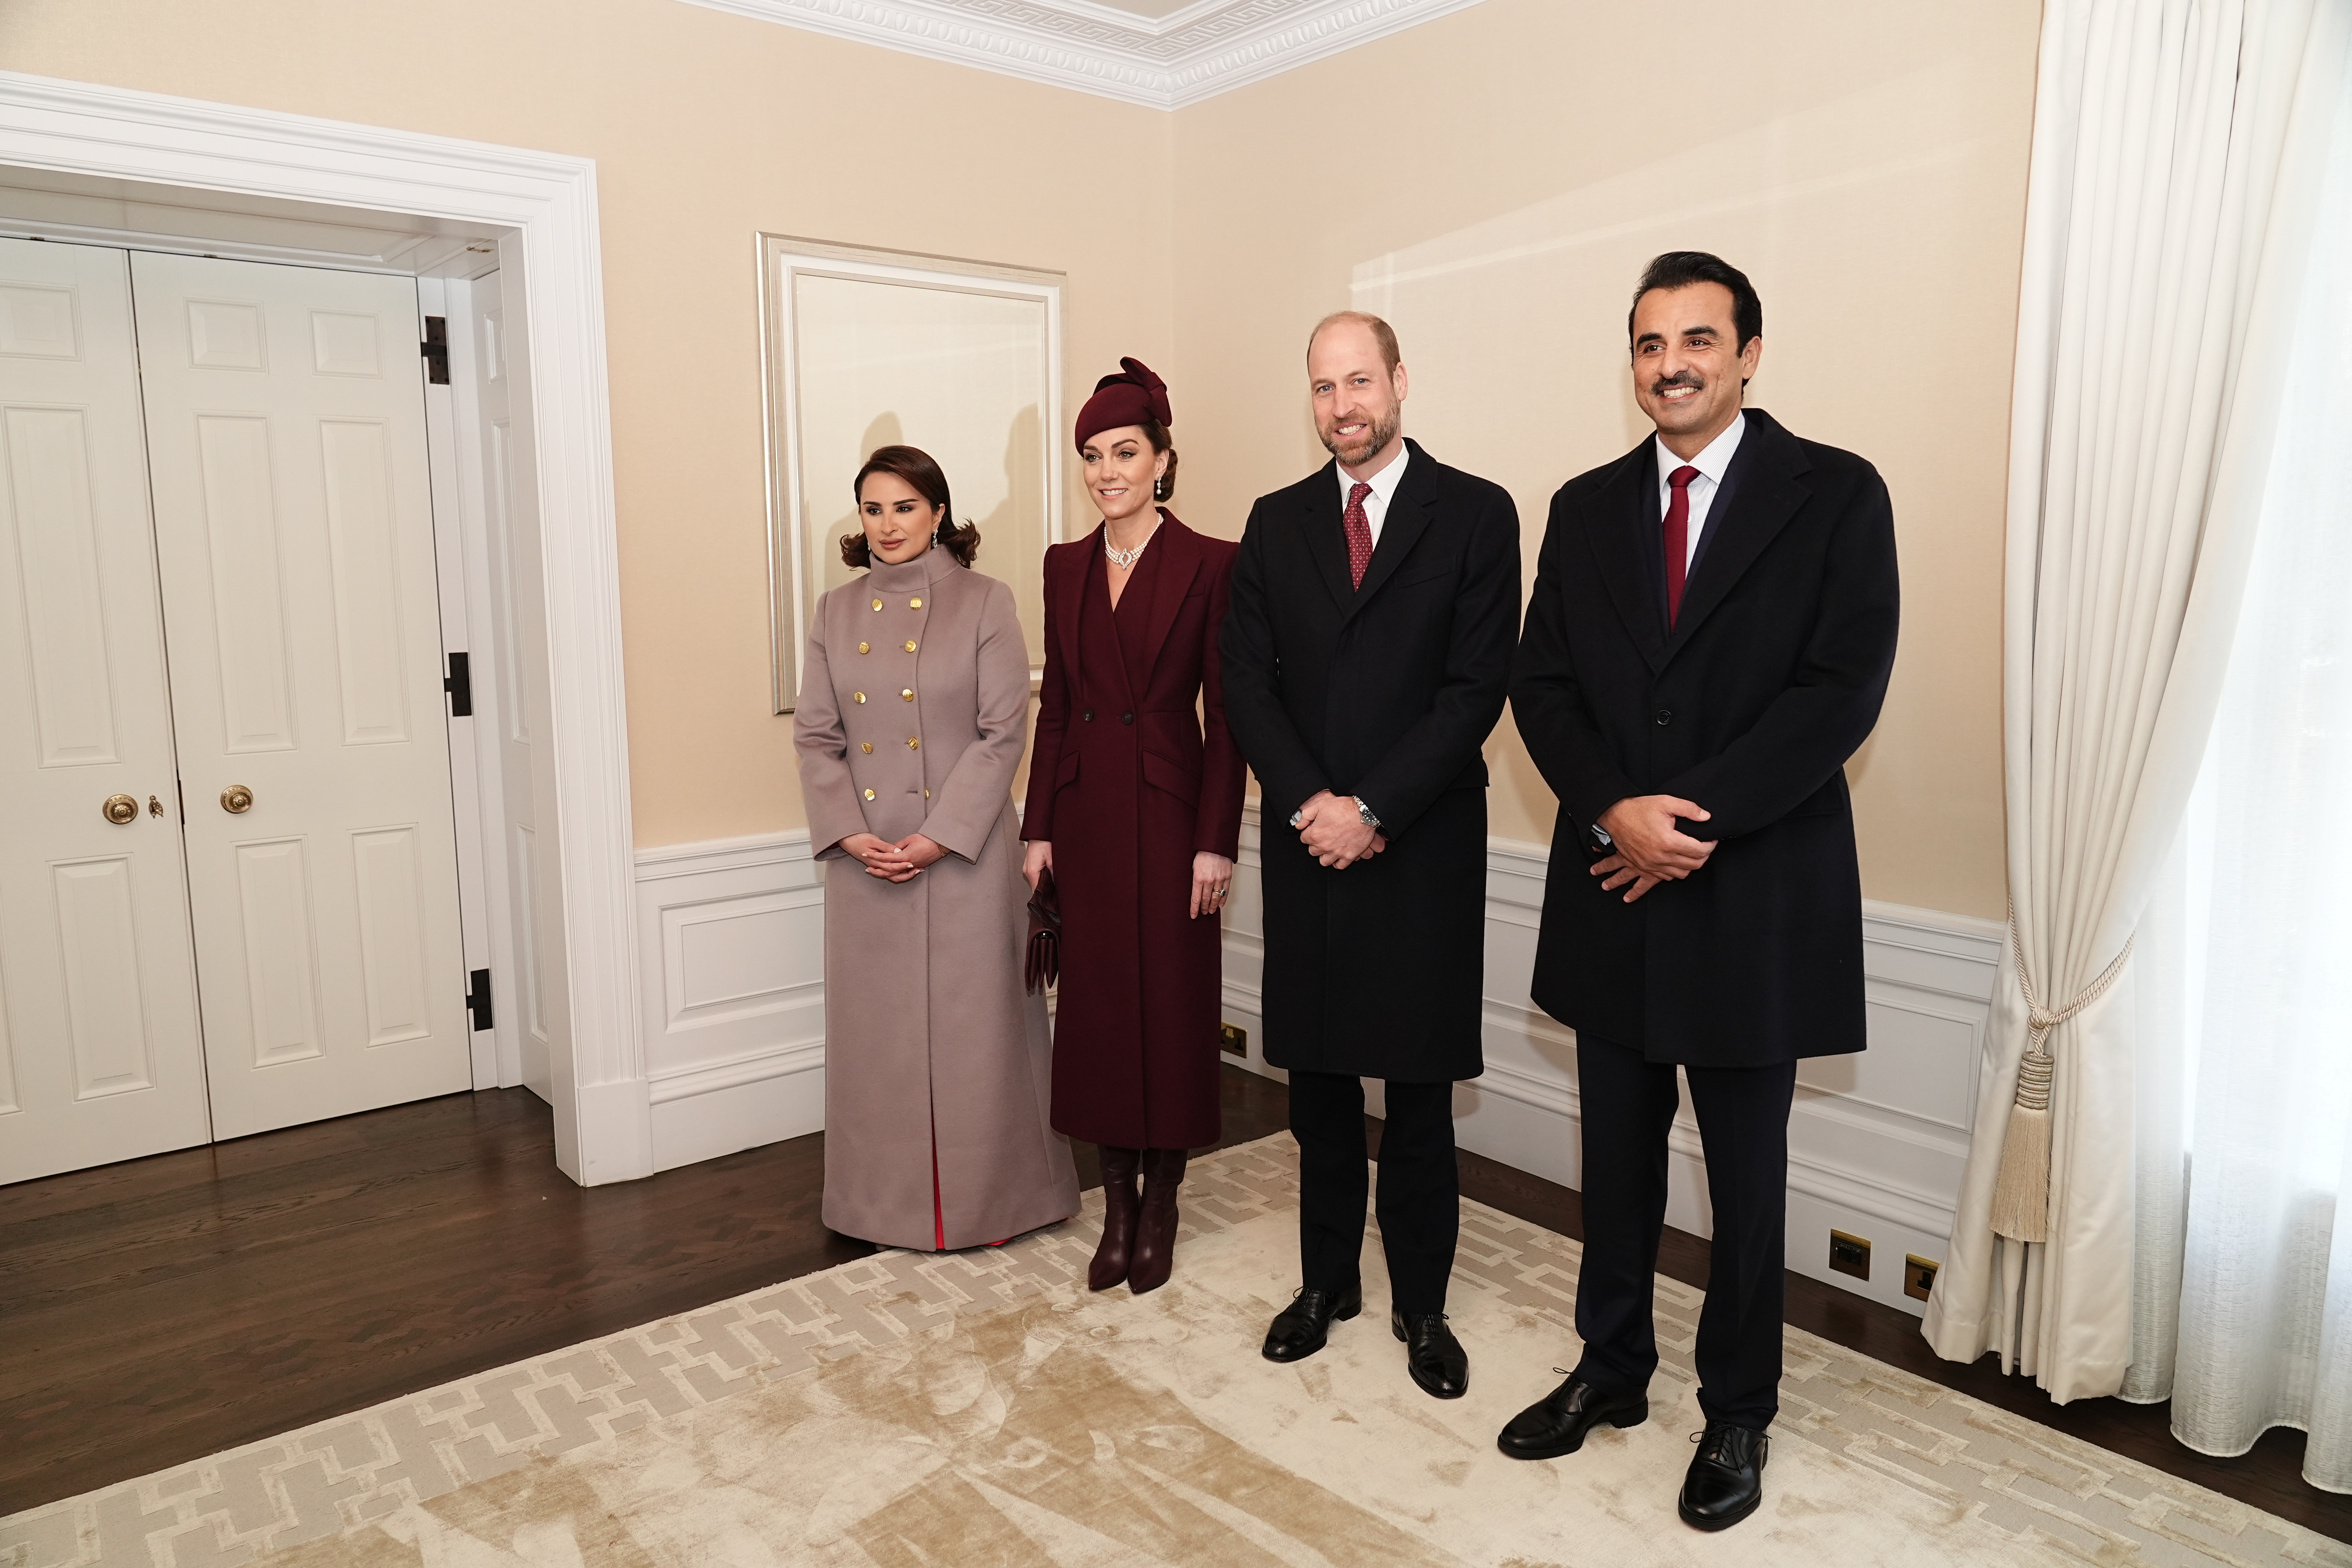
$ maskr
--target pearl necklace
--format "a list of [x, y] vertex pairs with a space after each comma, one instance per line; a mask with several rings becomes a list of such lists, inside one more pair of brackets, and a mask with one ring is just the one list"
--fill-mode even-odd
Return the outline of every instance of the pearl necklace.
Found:
[[1107, 526], [1104, 536], [1104, 549], [1107, 560], [1122, 571], [1131, 571], [1158, 531], [1159, 524], [1155, 523], [1154, 528], [1145, 540], [1130, 550], [1120, 550], [1111, 546]]

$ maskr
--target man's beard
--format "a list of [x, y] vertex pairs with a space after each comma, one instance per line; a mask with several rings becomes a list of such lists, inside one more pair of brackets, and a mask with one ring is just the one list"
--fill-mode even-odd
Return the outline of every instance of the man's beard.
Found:
[[1355, 442], [1344, 447], [1330, 434], [1318, 427], [1318, 437], [1328, 451], [1342, 463], [1356, 464], [1383, 449], [1395, 438], [1401, 429], [1402, 415], [1401, 406], [1393, 406], [1384, 417], [1373, 421], [1370, 429]]

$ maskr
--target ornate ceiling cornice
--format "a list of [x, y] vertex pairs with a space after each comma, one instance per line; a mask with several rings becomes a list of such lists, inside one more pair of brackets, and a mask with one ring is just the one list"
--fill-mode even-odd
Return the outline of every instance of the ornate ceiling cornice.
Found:
[[1199, 0], [1156, 20], [1084, 0], [687, 0], [694, 4], [1156, 108], [1176, 109], [1469, 5], [1479, 0]]

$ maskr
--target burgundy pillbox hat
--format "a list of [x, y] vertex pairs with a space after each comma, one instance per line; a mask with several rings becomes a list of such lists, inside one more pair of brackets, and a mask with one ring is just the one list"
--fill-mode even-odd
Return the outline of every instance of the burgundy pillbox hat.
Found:
[[1172, 426], [1172, 416], [1165, 383], [1142, 363], [1130, 357], [1121, 358], [1122, 372], [1103, 377], [1076, 418], [1075, 442], [1081, 449], [1091, 437], [1103, 431], [1144, 424], [1153, 419], [1164, 428]]

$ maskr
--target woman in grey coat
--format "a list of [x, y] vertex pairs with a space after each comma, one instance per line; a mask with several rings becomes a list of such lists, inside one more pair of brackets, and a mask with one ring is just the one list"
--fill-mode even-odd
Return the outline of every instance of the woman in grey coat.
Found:
[[1051, 1055], [1044, 999], [1024, 994], [1022, 965], [1027, 892], [1011, 788], [1025, 742], [1030, 668], [1011, 589], [970, 569], [979, 531], [952, 522], [946, 478], [926, 453], [897, 445], [876, 450], [855, 482], [863, 532], [844, 537], [844, 560], [868, 574], [821, 595], [811, 627], [794, 732], [813, 848], [825, 868], [826, 1138], [823, 1219], [830, 1229], [891, 1247], [941, 1250], [999, 1241], [1075, 1215], [1080, 1197], [1068, 1142], [1049, 1126]]

